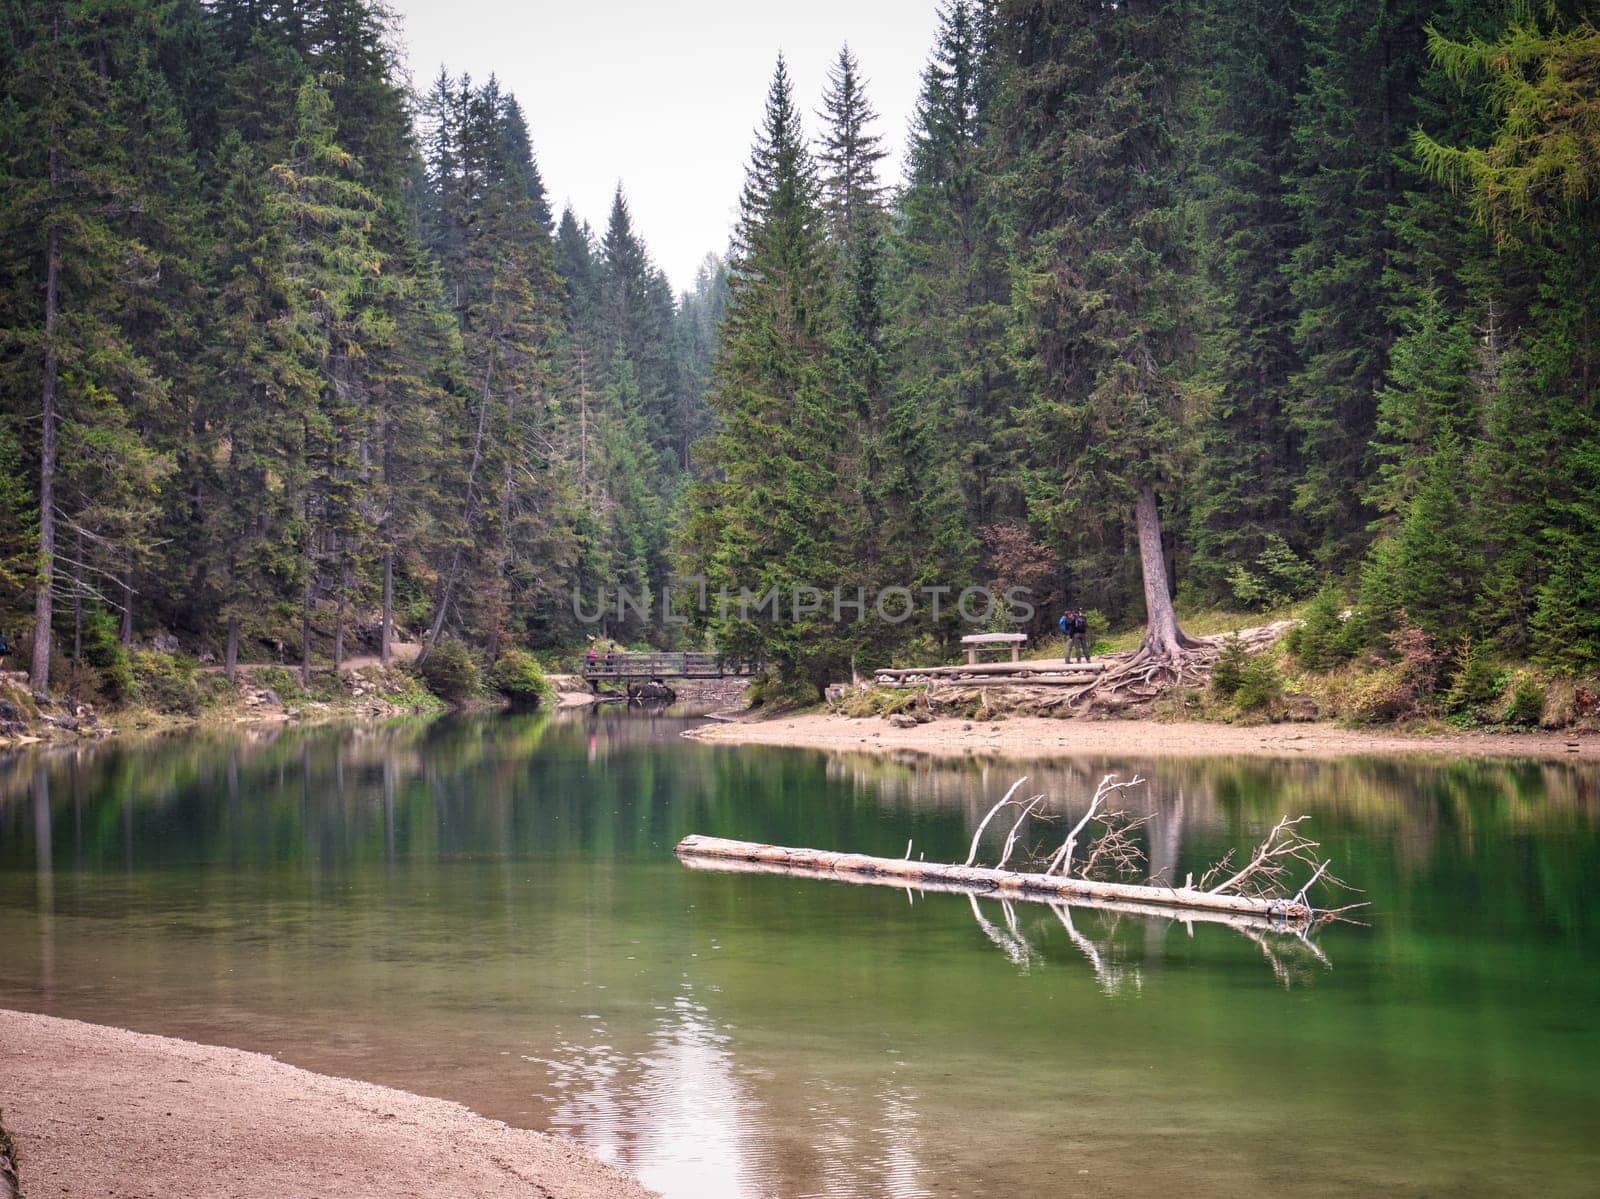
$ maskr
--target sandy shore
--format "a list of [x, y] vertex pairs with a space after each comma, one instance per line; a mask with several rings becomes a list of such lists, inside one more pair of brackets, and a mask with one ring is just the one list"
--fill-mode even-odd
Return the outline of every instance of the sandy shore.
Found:
[[651, 1195], [638, 1182], [567, 1141], [482, 1118], [461, 1105], [351, 1080], [314, 1074], [257, 1054], [28, 1013], [0, 1010], [0, 1108], [17, 1145], [24, 1196], [271, 1198], [311, 1194], [325, 1199], [363, 1196], [559, 1196], [563, 1199], [610, 1199]]
[[1498, 734], [1482, 733], [1407, 734], [1388, 731], [1353, 730], [1320, 723], [1253, 726], [1120, 720], [1099, 721], [1017, 717], [988, 723], [945, 718], [901, 730], [880, 718], [849, 718], [820, 712], [773, 719], [718, 723], [697, 728], [684, 735], [713, 743], [774, 745], [849, 751], [916, 752], [939, 756], [982, 755], [1026, 760], [1080, 754], [1185, 757], [1223, 755], [1324, 757], [1403, 754], [1577, 760], [1600, 760], [1600, 735], [1553, 733]]

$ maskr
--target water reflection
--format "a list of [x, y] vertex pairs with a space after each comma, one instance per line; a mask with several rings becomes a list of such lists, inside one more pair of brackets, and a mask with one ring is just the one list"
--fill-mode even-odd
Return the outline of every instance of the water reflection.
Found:
[[[1130, 1192], [1581, 1192], [1596, 1165], [1584, 1112], [1600, 1056], [1585, 1018], [1600, 998], [1593, 902], [1600, 866], [1595, 770], [1572, 764], [1073, 760], [1028, 766], [729, 749], [682, 741], [680, 719], [612, 710], [571, 718], [409, 722], [377, 729], [272, 730], [4, 759], [0, 771], [0, 1002], [270, 1051], [299, 1064], [457, 1098], [492, 1116], [575, 1135], [672, 1196], [1048, 1194], [1079, 1188]], [[1305, 940], [1201, 921], [682, 868], [670, 850], [688, 832], [900, 856], [909, 840], [931, 859], [962, 860], [976, 823], [1021, 772], [1061, 816], [1112, 769], [1152, 780], [1140, 804], [1151, 872], [1175, 880], [1254, 840], [1286, 811], [1311, 813], [1316, 837], [1373, 902], [1372, 925]], [[1318, 1136], [1262, 1144], [1259, 1128], [1316, 1127]]]

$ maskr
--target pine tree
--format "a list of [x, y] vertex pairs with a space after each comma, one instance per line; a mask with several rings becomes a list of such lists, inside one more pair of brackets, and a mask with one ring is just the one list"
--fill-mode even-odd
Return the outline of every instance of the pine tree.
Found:
[[993, 16], [987, 6], [957, 0], [942, 11], [936, 43], [925, 71], [914, 119], [905, 187], [898, 200], [900, 233], [893, 246], [895, 260], [888, 273], [895, 279], [887, 350], [898, 410], [928, 428], [917, 439], [945, 446], [951, 462], [929, 465], [944, 485], [960, 486], [971, 528], [1021, 514], [1002, 444], [1016, 398], [1005, 341], [1011, 285], [1003, 239], [1003, 208], [990, 181], [995, 167], [990, 141], [999, 64], [992, 40]]
[[377, 198], [360, 180], [359, 163], [335, 142], [330, 97], [314, 80], [301, 85], [297, 109], [297, 132], [286, 161], [273, 165], [270, 204], [289, 233], [283, 267], [294, 320], [313, 358], [321, 383], [316, 410], [303, 413], [307, 473], [302, 505], [307, 526], [302, 600], [301, 665], [303, 679], [310, 680], [315, 617], [322, 598], [331, 597], [334, 604], [333, 653], [336, 669], [342, 656], [344, 623], [349, 604], [361, 593], [358, 573], [371, 531], [359, 501], [369, 467], [358, 452], [369, 436], [370, 408], [358, 373], [372, 334], [371, 281], [382, 277], [383, 259], [369, 236]]
[[883, 229], [885, 212], [884, 188], [878, 177], [877, 166], [888, 155], [879, 138], [869, 127], [879, 118], [867, 99], [857, 60], [846, 44], [831, 67], [823, 97], [823, 130], [817, 155], [824, 208], [834, 241], [852, 252], [859, 242], [875, 239]]
[[271, 207], [266, 167], [235, 132], [225, 139], [218, 153], [218, 192], [212, 207], [216, 227], [214, 315], [206, 330], [211, 384], [204, 394], [198, 423], [207, 438], [198, 460], [209, 467], [199, 485], [207, 496], [200, 533], [205, 552], [195, 583], [207, 584], [225, 627], [224, 667], [232, 682], [244, 632], [266, 637], [285, 620], [304, 584], [306, 530], [301, 497], [306, 485], [305, 430], [314, 418], [321, 383], [311, 342], [304, 327], [295, 321], [287, 265], [291, 232], [282, 209]]
[[1198, 37], [1208, 51], [1196, 67], [1194, 165], [1187, 183], [1199, 218], [1197, 240], [1205, 298], [1202, 361], [1211, 399], [1197, 427], [1200, 441], [1193, 484], [1192, 551], [1187, 557], [1190, 581], [1198, 593], [1214, 600], [1227, 600], [1235, 577], [1255, 578], [1273, 537], [1286, 545], [1300, 540], [1290, 509], [1294, 481], [1300, 469], [1290, 413], [1290, 381], [1298, 366], [1293, 335], [1296, 312], [1287, 265], [1297, 228], [1283, 181], [1291, 166], [1290, 117], [1304, 64], [1301, 27], [1270, 0], [1208, 0], [1197, 15]]
[[85, 550], [109, 511], [91, 480], [130, 483], [124, 499], [144, 504], [115, 510], [126, 522], [111, 531], [130, 553], [143, 544], [155, 509], [148, 492], [164, 468], [141, 438], [132, 404], [160, 404], [167, 385], [128, 334], [124, 315], [143, 303], [143, 290], [161, 274], [161, 256], [137, 236], [142, 212], [164, 202], [139, 160], [149, 127], [170, 128], [168, 115], [141, 108], [161, 98], [148, 90], [149, 70], [117, 22], [126, 12], [63, 0], [40, 0], [21, 9], [1, 129], [0, 220], [6, 320], [21, 356], [6, 381], [8, 411], [38, 413], [39, 439], [29, 453], [37, 464], [37, 552], [30, 682], [36, 691], [49, 688], [56, 592], [102, 597], [103, 569]]
[[1144, 654], [1172, 664], [1191, 643], [1179, 627], [1173, 609], [1158, 512], [1158, 491], [1173, 492], [1182, 481], [1181, 460], [1192, 318], [1187, 241], [1177, 184], [1177, 88], [1184, 40], [1178, 5], [1134, 9], [1085, 3], [1030, 10], [1028, 20], [1009, 23], [1008, 57], [1016, 64], [1004, 123], [1011, 164], [1002, 184], [1014, 199], [1016, 228], [1015, 333], [1027, 396], [1023, 427], [1028, 439], [1023, 469], [1033, 517], [1082, 577], [1090, 565], [1101, 585], [1131, 582], [1095, 551], [1106, 536], [1118, 534], [1131, 509], [1146, 608]]
[[493, 82], [473, 90], [463, 81], [453, 100], [448, 127], [455, 135], [446, 160], [430, 161], [429, 174], [439, 191], [431, 205], [446, 227], [459, 230], [459, 242], [443, 260], [446, 293], [453, 298], [465, 356], [467, 384], [464, 408], [451, 414], [455, 468], [444, 486], [456, 513], [450, 522], [424, 655], [436, 645], [448, 621], [457, 616], [485, 640], [492, 660], [501, 640], [510, 632], [515, 598], [550, 600], [554, 584], [542, 574], [545, 562], [562, 560], [571, 550], [551, 544], [554, 396], [550, 367], [560, 325], [561, 283], [554, 270], [554, 253], [546, 223], [548, 214], [524, 136], [525, 126], [514, 100]]
[[664, 461], [660, 464], [645, 462], [652, 486], [661, 490], [660, 471], [678, 461], [671, 452], [674, 440], [669, 426], [677, 387], [671, 350], [672, 298], [668, 284], [634, 230], [630, 211], [620, 185], [615, 193], [606, 231], [600, 242], [598, 335], [609, 373], [615, 378], [624, 360], [632, 374], [646, 442]]
[[1447, 427], [1437, 438], [1413, 496], [1392, 538], [1377, 545], [1363, 577], [1362, 602], [1365, 609], [1387, 615], [1403, 611], [1408, 619], [1442, 642], [1454, 641], [1471, 630], [1468, 621], [1482, 567], [1465, 499], [1468, 493], [1465, 446], [1457, 433]]
[[[729, 594], [729, 611], [714, 613], [709, 622], [723, 653], [766, 661], [784, 683], [814, 697], [848, 664], [850, 641], [824, 615], [787, 612], [796, 588], [847, 585], [851, 575], [832, 536], [840, 526], [834, 449], [841, 433], [839, 415], [829, 391], [829, 270], [818, 184], [804, 140], [786, 66], [780, 57], [768, 94], [764, 118], [748, 167], [730, 269], [730, 292], [721, 353], [715, 365], [711, 404], [722, 425], [706, 442], [705, 459], [712, 477], [694, 488], [687, 551], [693, 572], [706, 578], [711, 595]], [[741, 591], [759, 598], [775, 593], [780, 612], [766, 620], [738, 601]]]
[[1302, 13], [1308, 66], [1292, 124], [1295, 152], [1289, 199], [1302, 227], [1291, 261], [1290, 280], [1298, 311], [1294, 337], [1301, 362], [1294, 379], [1294, 421], [1300, 440], [1304, 468], [1294, 502], [1319, 557], [1335, 569], [1348, 563], [1363, 545], [1370, 515], [1350, 481], [1370, 476], [1377, 393], [1382, 384], [1392, 337], [1386, 317], [1391, 299], [1384, 273], [1396, 246], [1385, 217], [1403, 195], [1402, 153], [1416, 118], [1412, 97], [1422, 62], [1423, 26], [1433, 5], [1427, 0], [1382, 4], [1367, 0], [1329, 0]]

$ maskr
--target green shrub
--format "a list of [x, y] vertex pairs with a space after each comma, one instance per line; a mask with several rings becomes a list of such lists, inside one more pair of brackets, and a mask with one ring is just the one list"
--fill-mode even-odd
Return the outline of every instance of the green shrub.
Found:
[[298, 673], [281, 666], [256, 667], [251, 676], [256, 686], [270, 690], [283, 702], [307, 699], [307, 693], [301, 685]]
[[1266, 610], [1278, 607], [1307, 593], [1315, 581], [1315, 568], [1298, 556], [1278, 534], [1268, 534], [1264, 549], [1257, 557], [1253, 567], [1237, 566], [1228, 576], [1235, 599], [1247, 609]]
[[105, 700], [114, 703], [124, 702], [134, 694], [134, 680], [127, 648], [121, 643], [116, 619], [104, 609], [90, 606], [85, 608], [82, 634], [84, 663], [95, 671], [98, 677], [98, 690]]
[[460, 703], [479, 694], [481, 690], [481, 671], [467, 647], [453, 638], [439, 641], [418, 668], [423, 681], [434, 694], [449, 703]]
[[1257, 655], [1246, 660], [1243, 666], [1240, 679], [1233, 696], [1236, 706], [1243, 712], [1255, 712], [1270, 709], [1281, 699], [1283, 687], [1281, 677], [1275, 663], [1265, 655]]
[[532, 654], [520, 649], [509, 649], [501, 653], [491, 675], [491, 685], [515, 707], [524, 708], [537, 707], [547, 695], [548, 687], [542, 669]]
[[1545, 691], [1534, 677], [1526, 672], [1518, 673], [1505, 712], [1505, 723], [1530, 727], [1538, 725], [1543, 715], [1545, 703]]
[[1249, 659], [1248, 652], [1235, 630], [1224, 642], [1211, 673], [1210, 686], [1213, 694], [1220, 699], [1232, 700], [1240, 688]]
[[1387, 665], [1355, 677], [1343, 699], [1342, 714], [1351, 723], [1366, 724], [1391, 722], [1411, 713], [1416, 699], [1416, 688], [1401, 665]]
[[1317, 593], [1308, 606], [1300, 624], [1290, 630], [1285, 640], [1287, 648], [1299, 664], [1311, 671], [1325, 672], [1351, 659], [1359, 651], [1365, 632], [1363, 623], [1354, 618], [1344, 617], [1344, 598], [1337, 588], [1330, 585]]
[[135, 651], [130, 656], [133, 692], [140, 703], [159, 712], [189, 715], [196, 715], [201, 708], [204, 695], [197, 677], [197, 663], [187, 656], [149, 651]]
[[1477, 715], [1502, 695], [1506, 685], [1505, 675], [1488, 651], [1468, 638], [1462, 642], [1456, 654], [1456, 672], [1443, 701], [1447, 713]]

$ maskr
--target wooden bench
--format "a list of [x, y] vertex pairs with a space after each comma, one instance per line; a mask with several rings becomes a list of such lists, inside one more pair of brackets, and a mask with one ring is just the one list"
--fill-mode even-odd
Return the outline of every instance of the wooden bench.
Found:
[[961, 642], [966, 651], [968, 665], [976, 665], [979, 651], [1009, 645], [1011, 653], [1011, 661], [1016, 662], [1020, 660], [1020, 645], [1027, 640], [1027, 635], [1020, 633], [981, 633], [961, 636]]

